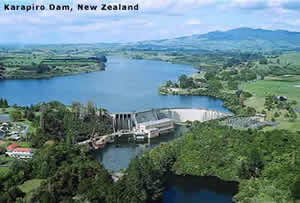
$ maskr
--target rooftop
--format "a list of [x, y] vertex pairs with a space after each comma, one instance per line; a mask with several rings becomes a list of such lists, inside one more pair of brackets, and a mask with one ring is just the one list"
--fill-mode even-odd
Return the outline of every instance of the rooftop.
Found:
[[31, 148], [16, 148], [15, 147], [14, 152], [31, 152]]
[[14, 143], [6, 147], [6, 150], [12, 150], [16, 148], [17, 146], [18, 148], [18, 144]]

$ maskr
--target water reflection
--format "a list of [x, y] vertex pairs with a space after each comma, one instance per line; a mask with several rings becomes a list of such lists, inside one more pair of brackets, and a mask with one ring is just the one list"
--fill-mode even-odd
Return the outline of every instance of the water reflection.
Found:
[[120, 139], [114, 143], [109, 145], [105, 148], [96, 152], [95, 153], [97, 160], [102, 163], [105, 168], [112, 171], [118, 171], [121, 169], [127, 168], [129, 164], [131, 159], [138, 155], [140, 153], [157, 146], [162, 143], [166, 143], [179, 137], [185, 132], [188, 131], [186, 127], [181, 126], [176, 128], [175, 132], [163, 135], [159, 137], [150, 140], [146, 139], [142, 141], [135, 141], [131, 139], [125, 138]]
[[162, 203], [184, 203], [182, 202], [191, 203], [232, 203], [232, 198], [238, 191], [238, 182], [231, 182], [223, 181], [215, 177], [205, 177], [185, 176], [181, 176], [171, 175], [168, 179], [166, 190], [163, 195]]

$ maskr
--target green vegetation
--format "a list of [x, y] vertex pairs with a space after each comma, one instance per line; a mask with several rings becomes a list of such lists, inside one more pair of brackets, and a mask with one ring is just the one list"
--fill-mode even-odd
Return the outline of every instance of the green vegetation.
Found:
[[[14, 202], [24, 198], [31, 201], [37, 200], [44, 202], [70, 200], [77, 195], [84, 194], [84, 198], [99, 202], [106, 195], [101, 196], [101, 190], [108, 190], [100, 185], [105, 182], [111, 184], [112, 180], [108, 172], [104, 170], [85, 148], [81, 149], [74, 144], [83, 139], [87, 139], [94, 134], [103, 135], [112, 131], [110, 120], [105, 110], [99, 109], [90, 101], [86, 107], [78, 103], [73, 103], [71, 108], [64, 105], [58, 102], [51, 102], [46, 104], [40, 104], [28, 107], [14, 107], [14, 111], [19, 111], [23, 118], [27, 112], [33, 112], [34, 117], [31, 124], [37, 129], [29, 135], [30, 142], [16, 142], [22, 147], [37, 147], [32, 160], [26, 161], [17, 160], [0, 155], [2, 164], [7, 161], [10, 161], [9, 168], [1, 168], [0, 183], [0, 191], [1, 195], [0, 202]], [[44, 192], [43, 190], [45, 185], [41, 184], [43, 179], [49, 185], [53, 184], [53, 191]], [[95, 191], [89, 193], [89, 187], [92, 182], [95, 186]], [[75, 183], [70, 183], [68, 178], [73, 176]], [[7, 146], [8, 142], [1, 142], [1, 146]], [[66, 191], [65, 184], [71, 184]], [[56, 194], [54, 200], [52, 194]], [[51, 142], [55, 144], [44, 144]], [[62, 184], [57, 183], [58, 179]], [[51, 197], [46, 195], [51, 193]], [[50, 189], [47, 185], [46, 190]], [[42, 193], [42, 197], [38, 196]]]
[[[194, 123], [189, 132], [181, 139], [177, 140], [172, 143], [159, 147], [151, 151], [150, 154], [155, 154], [159, 161], [167, 160], [168, 155], [173, 154], [169, 167], [175, 173], [181, 175], [208, 176], [216, 176], [224, 180], [232, 180], [240, 182], [240, 192], [233, 198], [239, 202], [293, 202], [298, 198], [299, 185], [300, 163], [298, 145], [299, 147], [300, 138], [299, 134], [293, 133], [286, 131], [279, 131], [265, 132], [253, 130], [243, 131], [233, 129], [229, 127], [219, 126], [216, 121], [204, 124]], [[166, 154], [161, 153], [161, 148], [167, 148]], [[175, 149], [176, 153], [172, 153]]]
[[[300, 94], [296, 94], [300, 86], [300, 77], [296, 74], [300, 74], [300, 68], [299, 53], [291, 52], [279, 56], [275, 55], [264, 56], [259, 54], [252, 54], [248, 53], [238, 54], [231, 54], [232, 58], [224, 58], [223, 65], [221, 64], [202, 69], [205, 73], [198, 73], [189, 77], [185, 75], [179, 77], [178, 82], [168, 81], [160, 87], [159, 91], [161, 94], [188, 95], [193, 95], [210, 96], [224, 100], [224, 106], [231, 110], [234, 114], [245, 116], [252, 116], [258, 113], [265, 114], [267, 121], [278, 122], [280, 126], [271, 124], [272, 127], [266, 127], [265, 130], [269, 130], [275, 127], [281, 129], [288, 129], [294, 131], [299, 131]], [[287, 101], [274, 100], [274, 104], [266, 108], [268, 96], [274, 98], [279, 97], [286, 98]], [[225, 56], [230, 56], [230, 53]]]
[[[32, 123], [37, 128], [36, 133], [30, 136], [31, 145], [38, 148], [31, 161], [12, 161], [10, 167], [0, 170], [0, 182], [1, 202], [12, 202], [24, 200], [35, 202], [70, 202], [75, 201], [82, 202], [86, 201], [97, 202], [148, 202], [160, 200], [163, 193], [167, 175], [171, 173], [179, 175], [210, 176], [216, 176], [224, 180], [230, 180], [240, 182], [240, 192], [233, 198], [239, 202], [292, 202], [299, 199], [298, 193], [299, 189], [300, 163], [298, 147], [300, 143], [299, 134], [288, 131], [279, 130], [267, 132], [255, 130], [238, 130], [231, 127], [221, 126], [215, 121], [201, 124], [197, 122], [191, 123], [191, 128], [184, 136], [168, 144], [163, 144], [156, 148], [140, 155], [133, 159], [127, 169], [123, 171], [124, 175], [118, 182], [114, 183], [110, 174], [97, 162], [86, 148], [80, 148], [75, 144], [79, 141], [86, 139], [93, 134], [103, 135], [111, 132], [111, 124], [104, 110], [98, 108], [90, 101], [86, 107], [78, 103], [73, 103], [72, 107], [68, 107], [58, 102], [49, 102], [51, 103], [37, 105], [22, 109], [22, 115], [24, 110], [33, 111], [35, 115]], [[267, 105], [275, 105], [272, 99]], [[182, 77], [183, 82], [188, 78]]]
[[72, 52], [64, 51], [60, 48], [61, 52], [47, 48], [41, 48], [40, 49], [36, 48], [27, 48], [23, 50], [14, 49], [3, 52], [0, 53], [0, 79], [29, 79], [46, 78], [58, 76], [70, 75], [89, 72], [97, 71], [105, 69], [105, 64], [107, 60], [105, 56], [97, 54], [96, 52], [88, 53], [93, 55], [87, 55], [76, 52]]
[[9, 106], [7, 100], [5, 99], [0, 98], [0, 108], [8, 108]]
[[25, 182], [21, 185], [19, 187], [20, 190], [26, 194], [26, 196], [24, 197], [26, 201], [30, 201], [34, 192], [39, 188], [41, 184], [44, 180], [45, 179], [31, 179], [33, 180], [29, 180]]
[[[93, 202], [137, 202], [141, 203], [159, 201], [162, 196], [168, 174], [203, 176], [216, 176], [222, 179], [239, 182], [239, 191], [234, 198], [237, 202], [283, 202], [290, 203], [299, 202], [300, 180], [300, 122], [299, 118], [300, 98], [299, 92], [300, 84], [300, 67], [299, 52], [280, 52], [288, 50], [299, 49], [299, 38], [290, 33], [289, 37], [279, 31], [239, 29], [224, 33], [218, 32], [205, 35], [135, 44], [128, 44], [124, 47], [117, 45], [106, 49], [98, 45], [67, 45], [61, 46], [53, 45], [45, 47], [40, 46], [17, 50], [5, 50], [0, 53], [0, 79], [25, 78], [37, 78], [80, 73], [99, 70], [106, 60], [102, 55], [113, 54], [138, 59], [151, 59], [192, 65], [201, 71], [191, 76], [183, 75], [176, 81], [167, 81], [159, 90], [161, 94], [204, 95], [222, 99], [226, 107], [239, 116], [228, 120], [212, 121], [206, 123], [188, 122], [190, 129], [184, 136], [170, 143], [161, 145], [134, 158], [127, 169], [121, 172], [125, 175], [115, 184], [110, 173], [99, 164], [85, 147], [80, 147], [75, 144], [94, 135], [103, 135], [112, 132], [112, 124], [104, 109], [99, 109], [90, 101], [86, 106], [76, 103], [69, 107], [57, 102], [53, 102], [25, 107], [8, 107], [6, 100], [0, 99], [0, 113], [9, 114], [13, 121], [29, 124], [28, 139], [17, 142], [21, 147], [35, 147], [36, 151], [32, 160], [25, 161], [15, 160], [4, 155], [5, 148], [10, 142], [0, 141], [0, 163], [9, 167], [0, 167], [0, 202]], [[258, 113], [263, 115], [271, 126], [262, 128], [261, 122], [250, 120]], [[280, 34], [280, 41], [274, 40], [273, 34]], [[236, 33], [244, 39], [235, 40]], [[235, 49], [246, 50], [249, 52], [231, 51]], [[258, 47], [264, 54], [257, 52]], [[207, 50], [199, 50], [202, 46]], [[278, 121], [279, 125], [273, 126]]]
[[[252, 107], [256, 109], [261, 112], [264, 112], [269, 120], [273, 119], [279, 122], [281, 124], [276, 128], [283, 129], [288, 129], [292, 131], [299, 131], [300, 129], [299, 108], [300, 110], [300, 94], [297, 94], [298, 90], [298, 84], [300, 84], [300, 76], [280, 76], [275, 77], [267, 77], [263, 80], [257, 81], [253, 83], [247, 83], [243, 85], [243, 89], [252, 93], [254, 97], [245, 101], [245, 105]], [[281, 101], [276, 98], [278, 96], [282, 96], [287, 98], [287, 101]], [[270, 130], [273, 128], [269, 127], [265, 130]]]

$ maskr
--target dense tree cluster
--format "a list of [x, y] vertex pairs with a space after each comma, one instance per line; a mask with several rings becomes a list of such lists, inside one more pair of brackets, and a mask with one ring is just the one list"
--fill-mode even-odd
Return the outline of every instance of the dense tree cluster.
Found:
[[242, 131], [233, 129], [229, 127], [224, 127], [218, 126], [215, 121], [206, 124], [194, 123], [190, 132], [185, 135], [182, 148], [172, 169], [178, 174], [186, 175], [209, 176], [217, 176], [226, 180], [235, 180], [240, 182], [240, 192], [235, 197], [236, 201], [247, 202], [257, 201], [260, 202], [292, 202], [299, 198], [300, 152], [297, 150], [300, 143], [300, 138], [299, 134], [286, 131], [281, 131], [277, 130], [269, 132], [263, 132], [254, 130]]
[[180, 76], [178, 80], [179, 82], [179, 87], [184, 89], [189, 88], [194, 88], [195, 86], [195, 84], [193, 78], [189, 77], [187, 77], [187, 76], [183, 74], [183, 75]]
[[0, 108], [8, 108], [9, 107], [8, 102], [6, 99], [0, 98]]
[[[288, 112], [283, 116], [286, 118], [290, 118], [290, 121], [292, 121], [296, 120], [298, 116], [297, 115], [293, 108], [293, 106], [297, 104], [297, 102], [296, 101], [292, 101], [282, 100], [276, 96], [274, 95], [270, 95], [266, 97], [264, 105], [265, 109], [269, 111], [274, 110], [285, 110]], [[280, 116], [280, 114], [276, 111], [274, 114], [274, 118], [276, 118]]]
[[40, 105], [40, 115], [36, 118], [36, 122], [38, 130], [36, 135], [32, 137], [32, 144], [37, 147], [42, 145], [48, 140], [54, 140], [59, 142], [68, 140], [69, 144], [74, 144], [80, 141], [90, 138], [93, 134], [104, 135], [112, 132], [112, 128], [111, 121], [103, 109], [97, 109], [95, 105], [90, 101], [86, 107], [78, 103], [73, 103], [72, 109], [69, 108], [62, 104], [58, 102], [51, 102], [49, 103]]

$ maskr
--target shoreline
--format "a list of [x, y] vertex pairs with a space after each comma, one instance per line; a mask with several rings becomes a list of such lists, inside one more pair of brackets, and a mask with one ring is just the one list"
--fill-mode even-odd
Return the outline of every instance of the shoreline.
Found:
[[78, 75], [91, 73], [96, 72], [105, 71], [106, 69], [106, 67], [101, 68], [103, 67], [101, 67], [99, 70], [95, 70], [85, 71], [73, 73], [71, 73], [73, 72], [69, 73], [54, 75], [45, 75], [38, 77], [34, 77], [14, 78], [10, 77], [8, 78], [0, 79], [0, 83], [1, 81], [18, 80], [37, 80], [50, 79], [58, 77], [73, 76]]

